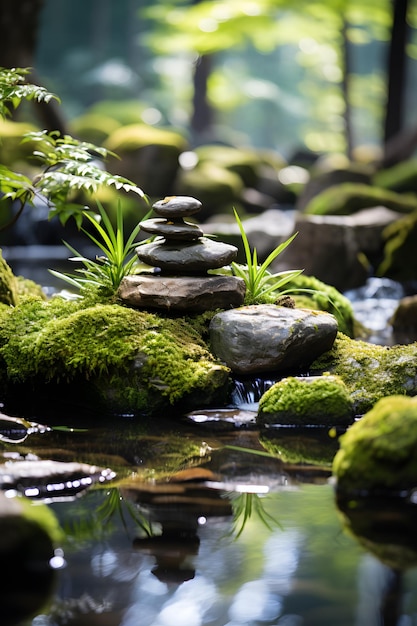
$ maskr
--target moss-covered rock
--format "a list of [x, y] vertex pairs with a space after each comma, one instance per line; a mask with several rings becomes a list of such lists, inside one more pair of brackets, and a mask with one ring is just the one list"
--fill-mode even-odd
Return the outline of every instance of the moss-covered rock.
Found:
[[228, 369], [218, 364], [209, 352], [197, 332], [182, 319], [169, 319], [113, 304], [96, 304], [84, 308], [82, 303], [75, 302], [69, 303], [55, 297], [50, 303], [37, 299], [27, 299], [10, 311], [0, 329], [0, 356], [8, 386], [26, 384], [35, 387], [48, 383], [75, 384], [82, 389], [87, 385], [91, 390], [91, 397], [99, 400], [111, 411], [152, 413], [157, 410], [194, 400], [209, 402], [223, 391], [228, 381]]
[[333, 186], [320, 193], [311, 200], [304, 209], [304, 213], [318, 215], [350, 215], [360, 210], [377, 206], [383, 206], [399, 213], [409, 213], [417, 209], [417, 197], [413, 194], [400, 194], [389, 190], [358, 183], [344, 183], [342, 184]]
[[412, 344], [405, 346], [398, 345], [390, 347], [371, 344], [363, 341], [352, 340], [343, 334], [339, 333], [331, 349], [313, 362], [310, 369], [312, 373], [327, 372], [340, 376], [348, 389], [354, 406], [355, 415], [365, 414], [379, 400], [385, 396], [401, 394], [406, 394], [412, 396], [417, 395], [417, 344]]
[[340, 449], [334, 458], [333, 473], [337, 480], [337, 485], [340, 490], [369, 491], [385, 489], [397, 491], [417, 487], [417, 398], [396, 395], [383, 398], [360, 420], [355, 423], [340, 439]]
[[88, 112], [70, 121], [70, 130], [72, 134], [82, 140], [98, 145], [102, 145], [104, 141], [108, 138], [110, 134], [116, 131], [121, 125], [117, 120], [107, 115]]
[[17, 303], [18, 299], [18, 288], [16, 279], [10, 267], [4, 259], [0, 250], [0, 303], [13, 306]]
[[336, 376], [325, 375], [316, 377], [287, 377], [274, 384], [260, 399], [257, 417], [258, 423], [262, 425], [297, 425], [301, 426], [314, 425], [346, 425], [352, 423], [352, 403], [347, 389], [342, 380]]
[[247, 149], [239, 149], [227, 146], [217, 145], [205, 145], [194, 149], [199, 163], [211, 163], [238, 175], [246, 187], [255, 187], [258, 180], [258, 171], [262, 161], [255, 151]]
[[109, 159], [109, 168], [133, 181], [145, 190], [148, 195], [155, 197], [163, 197], [167, 195], [172, 195], [174, 182], [176, 177], [179, 165], [178, 160], [180, 155], [187, 147], [187, 141], [181, 134], [172, 130], [154, 127], [144, 124], [132, 124], [116, 129], [104, 143], [105, 147], [119, 156], [121, 160]]
[[376, 271], [377, 276], [386, 277], [399, 281], [415, 280], [417, 276], [417, 257], [415, 249], [415, 245], [417, 240], [417, 211], [396, 221], [385, 228], [383, 234], [383, 238], [385, 242], [383, 255], [383, 259]]
[[323, 282], [312, 276], [308, 276], [304, 274], [300, 274], [294, 278], [285, 285], [285, 289], [290, 291], [298, 307], [302, 307], [330, 312], [337, 319], [338, 323], [339, 331], [350, 337], [355, 336], [355, 328], [356, 324], [353, 309], [349, 300], [334, 287]]

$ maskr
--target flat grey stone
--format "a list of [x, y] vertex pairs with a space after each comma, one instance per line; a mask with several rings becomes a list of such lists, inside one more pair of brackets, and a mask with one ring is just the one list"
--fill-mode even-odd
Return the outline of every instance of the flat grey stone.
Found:
[[336, 319], [329, 313], [304, 309], [293, 309], [271, 305], [254, 305], [221, 312], [215, 315], [210, 324], [210, 340], [212, 353], [233, 371], [240, 374], [255, 374], [265, 372], [296, 372], [308, 367], [317, 357], [331, 348], [336, 337], [338, 327]]
[[167, 239], [190, 241], [197, 239], [203, 236], [204, 234], [201, 228], [196, 224], [185, 222], [181, 219], [177, 221], [170, 221], [164, 218], [155, 218], [141, 221], [141, 230], [154, 235], [159, 235]]
[[230, 276], [177, 277], [129, 275], [125, 277], [121, 283], [118, 294], [124, 304], [136, 308], [173, 310], [185, 312], [202, 312], [219, 308], [223, 309], [241, 305], [244, 299], [245, 285], [242, 279]]
[[176, 274], [203, 273], [210, 269], [217, 269], [229, 264], [236, 258], [238, 251], [236, 247], [220, 242], [213, 241], [207, 238], [203, 237], [194, 242], [182, 242], [177, 244], [163, 240], [158, 240], [148, 244], [141, 245], [136, 248], [136, 252], [139, 260], [151, 266], [160, 268], [163, 272], [167, 273]]

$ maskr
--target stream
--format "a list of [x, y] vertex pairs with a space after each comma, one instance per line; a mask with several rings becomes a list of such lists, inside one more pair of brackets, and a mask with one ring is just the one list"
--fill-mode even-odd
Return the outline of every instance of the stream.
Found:
[[[2, 453], [5, 460], [49, 460], [83, 463], [110, 469], [117, 477], [74, 492], [74, 485], [34, 490], [30, 484], [16, 486], [32, 499], [34, 507], [52, 512], [64, 533], [56, 552], [22, 550], [13, 561], [3, 561], [4, 584], [0, 587], [1, 626], [394, 626], [417, 625], [417, 543], [414, 536], [416, 518], [415, 503], [402, 501], [344, 502], [338, 500], [331, 482], [331, 461], [337, 449], [337, 438], [327, 430], [286, 428], [260, 432], [253, 421], [259, 397], [274, 381], [258, 379], [250, 381], [236, 380], [232, 406], [140, 422], [126, 415], [110, 422], [95, 415], [82, 414], [73, 407], [50, 406], [44, 415], [19, 416], [49, 427], [22, 434], [2, 431]], [[375, 343], [389, 343], [387, 323], [391, 308], [401, 295], [395, 284], [372, 284], [366, 296], [359, 292], [355, 305], [362, 322], [369, 322]], [[46, 279], [36, 271], [35, 278], [39, 283]], [[30, 274], [14, 266], [15, 273]]]

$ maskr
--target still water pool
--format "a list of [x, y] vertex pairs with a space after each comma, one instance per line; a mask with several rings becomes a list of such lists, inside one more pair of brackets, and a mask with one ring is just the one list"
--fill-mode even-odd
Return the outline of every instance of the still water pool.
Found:
[[[336, 445], [327, 432], [276, 432], [266, 435], [246, 425], [234, 429], [228, 421], [201, 426], [189, 420], [142, 425], [132, 418], [120, 418], [111, 425], [90, 425], [73, 429], [59, 425], [46, 432], [32, 434], [18, 444], [3, 443], [3, 455], [31, 459], [52, 459], [63, 462], [75, 461], [113, 468], [117, 476], [107, 483], [95, 485], [76, 497], [70, 493], [36, 497], [33, 506], [49, 508], [65, 532], [54, 558], [53, 589], [47, 588], [35, 613], [10, 622], [0, 620], [2, 626], [11, 623], [27, 626], [340, 626], [417, 625], [417, 575], [412, 566], [415, 553], [415, 504], [379, 501], [366, 512], [358, 498], [345, 502], [354, 533], [348, 531], [329, 479], [330, 468], [325, 451], [331, 456]], [[0, 607], [15, 601], [20, 612], [37, 574], [36, 569], [22, 581], [15, 597], [0, 598]], [[304, 441], [304, 448], [317, 455], [317, 463], [301, 461], [293, 441]], [[275, 456], [264, 454], [273, 439]], [[2, 562], [4, 573], [14, 564]]]

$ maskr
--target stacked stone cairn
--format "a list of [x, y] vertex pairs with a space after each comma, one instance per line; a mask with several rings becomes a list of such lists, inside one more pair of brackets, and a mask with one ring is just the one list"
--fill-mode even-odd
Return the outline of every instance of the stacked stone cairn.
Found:
[[135, 249], [140, 262], [155, 269], [154, 274], [143, 274], [129, 275], [123, 279], [119, 289], [119, 296], [126, 305], [136, 308], [171, 310], [182, 312], [202, 312], [207, 310], [226, 309], [240, 306], [244, 301], [245, 285], [242, 279], [229, 275], [209, 275], [207, 271], [218, 269], [228, 265], [236, 258], [238, 251], [235, 246], [212, 240], [206, 237], [198, 224], [188, 222], [184, 218], [194, 215], [200, 210], [202, 205], [199, 200], [186, 196], [171, 196], [157, 202], [152, 206], [158, 217], [142, 221], [141, 228], [144, 232], [157, 237], [151, 242], [140, 245]]

